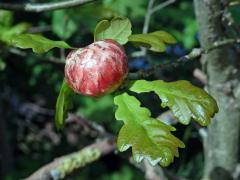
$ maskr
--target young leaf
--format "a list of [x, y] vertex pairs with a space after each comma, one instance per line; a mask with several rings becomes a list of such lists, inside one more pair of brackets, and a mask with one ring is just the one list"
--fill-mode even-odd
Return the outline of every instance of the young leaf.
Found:
[[152, 118], [149, 110], [145, 108], [140, 106], [140, 102], [134, 97], [127, 94], [128, 93], [124, 93], [119, 95], [114, 98], [114, 102], [118, 107], [115, 115], [117, 120], [123, 120], [124, 124], [119, 133], [117, 143], [118, 149], [121, 151], [126, 151], [130, 147], [132, 147], [133, 158], [139, 163], [144, 158], [148, 159], [151, 164], [155, 166], [158, 162], [162, 166], [168, 166], [172, 161], [173, 163], [174, 156], [179, 157], [178, 148], [184, 148], [184, 143], [170, 133], [175, 130], [175, 128], [167, 125], [156, 119]]
[[128, 40], [132, 42], [137, 46], [142, 46], [148, 48], [153, 51], [158, 52], [164, 52], [166, 49], [166, 44], [175, 44], [176, 42], [175, 38], [171, 35], [168, 33], [164, 31], [157, 31], [155, 32], [154, 32], [146, 34], [134, 34], [129, 36]]
[[72, 99], [73, 91], [70, 89], [65, 80], [64, 80], [62, 84], [61, 89], [59, 95], [57, 99], [56, 106], [55, 118], [55, 122], [57, 129], [61, 129], [63, 126], [65, 122], [65, 120], [67, 116], [67, 110], [71, 108], [72, 104]]
[[153, 91], [159, 96], [162, 101], [161, 107], [169, 107], [173, 112], [176, 118], [178, 118], [181, 123], [186, 125], [190, 123], [191, 117], [201, 125], [205, 126], [209, 124], [211, 119], [218, 111], [218, 107], [216, 101], [208, 94], [203, 90], [199, 88], [194, 86], [187, 81], [182, 80], [174, 82], [166, 82], [159, 80], [154, 81], [138, 80], [131, 86], [130, 90], [138, 93], [149, 92]]
[[38, 53], [43, 53], [48, 51], [51, 49], [56, 47], [61, 48], [72, 48], [66, 42], [62, 41], [54, 41], [46, 38], [41, 35], [33, 34], [19, 34], [21, 35], [17, 35], [11, 38], [11, 44], [23, 49], [32, 48], [33, 52]]
[[128, 38], [131, 34], [132, 33], [131, 28], [131, 23], [128, 18], [116, 17], [110, 21], [106, 20], [100, 21], [97, 25], [95, 29], [94, 36], [94, 41], [106, 39], [112, 39], [123, 45], [124, 43], [125, 45], [128, 41]]

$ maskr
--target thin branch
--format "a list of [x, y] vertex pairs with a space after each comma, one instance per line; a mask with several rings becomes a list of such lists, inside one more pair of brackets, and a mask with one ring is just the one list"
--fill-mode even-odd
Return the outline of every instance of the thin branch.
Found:
[[233, 1], [229, 3], [229, 6], [239, 6], [240, 5], [240, 1]]
[[148, 32], [149, 26], [150, 25], [151, 13], [152, 8], [155, 1], [156, 0], [149, 0], [149, 1], [146, 14], [145, 17], [143, 28], [142, 34], [143, 32], [143, 34]]
[[70, 113], [69, 112], [68, 117], [66, 120], [66, 125], [72, 122], [76, 122], [81, 123], [81, 125], [85, 128], [89, 129], [89, 132], [96, 132], [99, 138], [100, 137], [109, 137], [113, 136], [113, 135], [106, 131], [104, 127], [99, 124], [98, 124], [95, 122], [84, 118], [80, 116], [78, 116], [72, 113]]
[[211, 46], [202, 53], [205, 53], [206, 54], [212, 50], [217, 48], [222, 47], [227, 45], [236, 44], [240, 43], [240, 39], [236, 38], [238, 39], [227, 39], [220, 41], [218, 41], [214, 42], [212, 46]]
[[218, 41], [214, 42], [213, 44], [206, 49], [205, 50], [201, 48], [195, 48], [188, 54], [179, 58], [174, 62], [169, 63], [165, 64], [160, 64], [146, 70], [139, 70], [138, 72], [134, 73], [129, 73], [128, 75], [128, 79], [132, 80], [143, 79], [147, 78], [154, 74], [159, 68], [172, 67], [177, 66], [183, 63], [188, 62], [195, 59], [200, 58], [202, 55], [207, 54], [213, 50], [218, 48], [230, 45], [238, 44], [240, 43], [240, 39], [224, 39], [226, 40]]
[[86, 147], [83, 149], [77, 152], [67, 155], [58, 158], [46, 165], [45, 165], [36, 172], [27, 178], [25, 179], [28, 180], [38, 180], [42, 179], [46, 180], [55, 179], [62, 179], [76, 170], [82, 168], [91, 163], [99, 159], [100, 157], [110, 153], [114, 151], [116, 147], [115, 140], [114, 138], [108, 138], [110, 139], [103, 140]]
[[164, 173], [163, 169], [159, 166], [160, 167], [155, 167], [151, 165], [147, 159], [144, 159], [143, 163], [144, 165], [145, 179], [148, 180], [167, 180], [167, 178]]
[[47, 25], [47, 26], [32, 27], [27, 31], [30, 33], [39, 33], [48, 32], [52, 30], [52, 26], [51, 25]]
[[[59, 58], [53, 57], [35, 56], [37, 57], [35, 58], [42, 59], [42, 62], [49, 63], [49, 62], [52, 63], [62, 65], [66, 64], [65, 63], [65, 62], [60, 60]], [[7, 50], [9, 51], [9, 52], [16, 55], [23, 57], [26, 57], [28, 54], [26, 52], [16, 48], [11, 48]]]
[[92, 2], [97, 1], [95, 0], [67, 0], [58, 2], [42, 3], [26, 3], [22, 4], [4, 3], [0, 3], [0, 9], [10, 10], [17, 11], [35, 12], [37, 13], [45, 11], [50, 11], [54, 10], [67, 8], [79, 6]]
[[199, 69], [197, 67], [195, 70], [194, 68], [193, 75], [194, 77], [200, 81], [203, 85], [207, 85], [208, 82], [206, 74]]
[[169, 0], [167, 1], [166, 1], [158, 5], [151, 9], [150, 13], [152, 14], [170, 5], [176, 2], [176, 0]]
[[[155, 0], [149, 0], [148, 5], [145, 16], [143, 27], [142, 33], [144, 34], [148, 33], [149, 28], [150, 24], [151, 16], [151, 10], [154, 4]], [[143, 47], [141, 47], [141, 51], [144, 56], [148, 55], [147, 54], [147, 49]]]
[[[162, 3], [155, 7], [153, 7], [155, 0], [149, 0], [149, 1], [145, 17], [144, 22], [142, 33], [144, 34], [148, 33], [151, 19], [152, 14], [157, 11], [175, 2], [177, 0], [169, 0]], [[148, 55], [147, 54], [147, 49], [145, 48], [141, 48], [141, 51], [144, 56]]]

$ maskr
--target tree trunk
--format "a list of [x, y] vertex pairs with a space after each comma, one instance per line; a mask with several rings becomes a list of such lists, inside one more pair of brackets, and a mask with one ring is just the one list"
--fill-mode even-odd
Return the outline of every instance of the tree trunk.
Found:
[[[204, 176], [203, 180], [210, 179], [225, 180], [232, 179], [232, 174], [236, 167], [238, 160], [239, 137], [240, 107], [240, 72], [239, 68], [240, 58], [234, 48], [235, 47], [229, 45], [229, 46], [222, 47], [213, 50], [207, 54], [203, 55], [201, 60], [203, 68], [208, 78], [208, 84], [206, 88], [209, 92], [217, 101], [219, 108], [219, 113], [216, 115], [208, 129], [206, 138], [204, 140], [204, 153], [205, 159]], [[222, 19], [223, 11], [225, 7], [223, 0], [194, 0], [195, 10], [199, 28], [200, 38], [200, 42], [203, 49], [208, 49], [214, 42], [223, 40], [226, 36], [226, 27], [223, 26]]]

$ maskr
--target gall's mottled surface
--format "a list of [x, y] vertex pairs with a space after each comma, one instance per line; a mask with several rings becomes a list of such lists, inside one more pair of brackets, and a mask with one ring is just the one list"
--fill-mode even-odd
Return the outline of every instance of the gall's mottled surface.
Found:
[[93, 43], [86, 47], [70, 52], [66, 59], [65, 72], [65, 77], [69, 86], [76, 92], [85, 95], [98, 97], [99, 96], [112, 92], [118, 88], [126, 76], [128, 71], [127, 57], [122, 46], [116, 42], [112, 40], [101, 40]]

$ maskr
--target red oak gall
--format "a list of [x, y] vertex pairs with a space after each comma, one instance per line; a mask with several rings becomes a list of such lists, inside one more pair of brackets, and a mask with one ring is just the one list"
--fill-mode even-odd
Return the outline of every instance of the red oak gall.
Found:
[[65, 72], [65, 77], [68, 84], [75, 92], [80, 93], [84, 95], [92, 96], [96, 97], [112, 92], [118, 88], [126, 77], [128, 71], [128, 67], [127, 58], [124, 50], [122, 46], [113, 40], [101, 40], [93, 43], [83, 48], [70, 52], [66, 59]]

